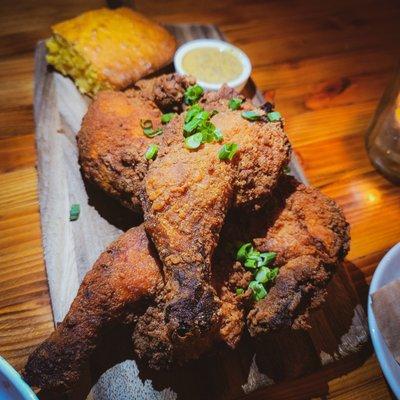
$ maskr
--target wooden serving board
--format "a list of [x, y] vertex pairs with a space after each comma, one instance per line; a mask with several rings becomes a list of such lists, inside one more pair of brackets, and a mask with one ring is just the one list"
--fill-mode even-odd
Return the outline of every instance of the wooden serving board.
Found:
[[[135, 361], [129, 360], [116, 365], [103, 374], [90, 392], [89, 397], [98, 400], [135, 399], [232, 399], [240, 397], [264, 386], [310, 373], [335, 362], [340, 362], [363, 349], [368, 341], [366, 316], [345, 270], [340, 268], [330, 285], [328, 299], [325, 305], [312, 316], [312, 329], [307, 332], [294, 332], [271, 336], [261, 342], [256, 342], [245, 336], [235, 352], [218, 346], [213, 352], [182, 368], [168, 373], [154, 374], [137, 367]], [[60, 322], [66, 314], [84, 275], [107, 245], [122, 233], [124, 229], [137, 223], [130, 214], [105, 196], [84, 185], [80, 172], [75, 137], [90, 100], [80, 94], [70, 80], [48, 69], [46, 64], [44, 42], [39, 42], [35, 57], [35, 112], [40, 204], [42, 232], [46, 266], [55, 323]], [[176, 25], [168, 27], [181, 42], [199, 38], [223, 38], [218, 29], [210, 25]], [[78, 221], [69, 222], [69, 211], [71, 203], [80, 203], [81, 213]], [[291, 163], [292, 173], [305, 183], [305, 175], [294, 157]], [[247, 94], [251, 94], [256, 102], [262, 102], [262, 97], [251, 82], [246, 86]]]

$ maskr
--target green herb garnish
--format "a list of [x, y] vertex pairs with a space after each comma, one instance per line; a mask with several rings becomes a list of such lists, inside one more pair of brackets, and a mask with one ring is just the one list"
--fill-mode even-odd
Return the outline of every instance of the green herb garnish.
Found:
[[261, 119], [261, 118], [263, 115], [255, 111], [243, 111], [241, 114], [242, 117], [250, 121], [255, 121]]
[[170, 122], [176, 115], [176, 113], [166, 113], [161, 116], [161, 122], [162, 124], [166, 124]]
[[237, 288], [236, 291], [236, 295], [242, 295], [244, 293], [244, 289], [242, 288]]
[[243, 100], [239, 98], [231, 98], [228, 103], [228, 107], [232, 110], [238, 110], [243, 102]]
[[80, 214], [80, 205], [78, 204], [72, 204], [70, 208], [70, 218], [69, 216], [70, 221], [74, 221], [78, 219]]
[[237, 260], [243, 262], [245, 261], [251, 251], [253, 251], [253, 246], [250, 244], [252, 243], [248, 243], [241, 245], [241, 246], [237, 252], [236, 257]]
[[289, 166], [285, 166], [283, 170], [285, 174], [290, 174], [291, 172], [291, 168]]
[[147, 137], [152, 138], [158, 135], [162, 134], [162, 130], [163, 129], [159, 128], [155, 130], [153, 128], [153, 124], [151, 120], [141, 120], [140, 123], [143, 130], [143, 132]]
[[279, 272], [279, 268], [270, 268], [269, 264], [273, 262], [276, 257], [276, 253], [272, 252], [266, 252], [262, 253], [254, 249], [251, 243], [246, 243], [241, 245], [236, 254], [236, 259], [242, 263], [246, 268], [252, 270], [255, 278], [249, 285], [253, 293], [253, 298], [257, 301], [266, 297], [267, 293], [267, 286], [275, 280]]
[[267, 119], [271, 122], [277, 122], [281, 120], [281, 114], [279, 112], [275, 111], [267, 113]]
[[184, 102], [187, 104], [191, 105], [195, 103], [199, 100], [202, 95], [204, 91], [202, 87], [196, 84], [196, 85], [188, 87], [184, 94]]
[[249, 285], [253, 293], [253, 299], [257, 301], [261, 300], [265, 298], [267, 294], [267, 291], [262, 283], [255, 281], [251, 281]]
[[203, 140], [203, 136], [202, 132], [199, 132], [197, 133], [187, 137], [185, 140], [185, 147], [189, 149], [197, 149], [201, 145]]
[[209, 143], [222, 140], [223, 136], [221, 131], [215, 127], [215, 125], [210, 122], [210, 118], [215, 115], [214, 111], [210, 112], [206, 111], [196, 103], [188, 109], [185, 115], [184, 122], [183, 134], [185, 138], [185, 146], [190, 149], [195, 149], [204, 143]]
[[235, 143], [225, 143], [220, 149], [218, 153], [218, 156], [220, 160], [232, 160], [238, 149], [238, 145]]
[[154, 160], [158, 152], [158, 146], [155, 144], [151, 144], [148, 148], [145, 154], [145, 158], [148, 160]]

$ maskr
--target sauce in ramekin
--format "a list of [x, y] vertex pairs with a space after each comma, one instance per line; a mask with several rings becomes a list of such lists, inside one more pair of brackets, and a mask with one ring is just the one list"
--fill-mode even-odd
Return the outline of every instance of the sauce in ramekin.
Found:
[[199, 47], [188, 51], [182, 61], [182, 66], [186, 73], [194, 76], [199, 80], [209, 83], [226, 83], [239, 77], [243, 70], [243, 65], [236, 55], [228, 49], [220, 51], [220, 49], [213, 47]]

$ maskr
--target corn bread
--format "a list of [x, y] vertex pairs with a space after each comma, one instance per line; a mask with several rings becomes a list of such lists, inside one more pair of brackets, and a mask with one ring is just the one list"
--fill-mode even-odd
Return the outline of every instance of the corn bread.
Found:
[[164, 28], [140, 14], [128, 8], [120, 8], [113, 10], [103, 8], [84, 13], [77, 17], [57, 24], [52, 27], [53, 36], [46, 42], [47, 50], [47, 62], [64, 75], [72, 77], [80, 92], [92, 95], [103, 89], [112, 89], [119, 90], [124, 89], [146, 75], [155, 71], [170, 62], [176, 48], [176, 42], [173, 36]]

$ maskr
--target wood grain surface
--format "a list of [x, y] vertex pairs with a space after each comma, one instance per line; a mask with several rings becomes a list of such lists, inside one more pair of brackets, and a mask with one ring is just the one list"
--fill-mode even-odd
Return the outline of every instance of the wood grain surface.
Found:
[[[367, 159], [364, 148], [364, 135], [374, 110], [397, 61], [400, 35], [400, 4], [395, 1], [370, 1], [344, 0], [323, 2], [316, 0], [305, 1], [285, 0], [279, 2], [253, 1], [186, 2], [177, 0], [158, 2], [135, 1], [138, 10], [164, 23], [195, 22], [217, 24], [231, 42], [241, 47], [250, 57], [254, 66], [253, 77], [259, 87], [274, 99], [287, 120], [288, 133], [310, 181], [341, 204], [352, 226], [352, 245], [347, 268], [365, 302], [369, 282], [376, 266], [383, 255], [400, 237], [400, 190], [376, 173]], [[34, 130], [32, 110], [33, 72], [33, 52], [37, 41], [48, 36], [50, 24], [104, 4], [101, 0], [47, 2], [43, 0], [18, 1], [3, 0], [0, 5], [0, 206], [0, 353], [17, 368], [21, 368], [29, 352], [53, 330], [53, 324], [42, 254], [36, 185]], [[389, 399], [390, 395], [375, 358], [371, 356], [367, 360], [356, 357], [341, 365], [319, 371], [307, 377], [274, 386], [247, 397], [253, 399], [269, 398], [274, 399], [331, 398], [340, 399]]]

